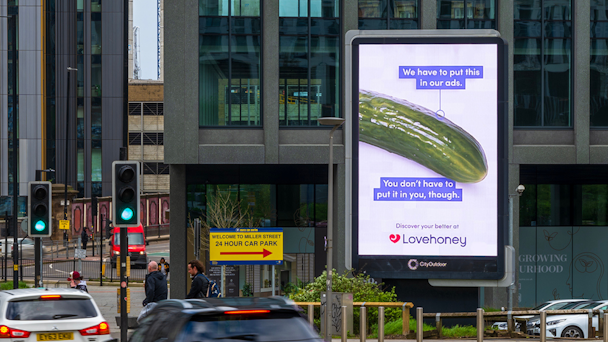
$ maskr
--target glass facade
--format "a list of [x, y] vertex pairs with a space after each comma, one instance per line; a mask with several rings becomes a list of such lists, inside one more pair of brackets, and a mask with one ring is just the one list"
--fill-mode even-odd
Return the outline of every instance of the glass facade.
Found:
[[358, 5], [359, 29], [364, 30], [393, 29], [417, 29], [419, 25], [419, 9], [418, 4], [419, 0], [359, 0]]
[[261, 66], [260, 59], [261, 33], [260, 0], [199, 0], [199, 126], [262, 126], [261, 105], [261, 91], [260, 80]]
[[572, 70], [572, 4], [571, 0], [515, 0], [514, 5], [514, 95], [514, 126], [522, 128], [529, 127], [572, 127]]
[[340, 92], [339, 71], [340, 31], [339, 4], [337, 0], [316, 1], [312, 0], [279, 0], [279, 83], [279, 122], [281, 126], [318, 126], [317, 117], [340, 117], [339, 108]]
[[437, 29], [496, 29], [496, 0], [437, 0]]
[[590, 34], [591, 38], [590, 59], [590, 123], [591, 127], [608, 127], [608, 2], [605, 0], [591, 1], [591, 21]]
[[[207, 218], [211, 225], [212, 215], [209, 209], [210, 201], [216, 199], [219, 193], [226, 195], [235, 203], [241, 203], [241, 212], [247, 213], [252, 217], [254, 226], [267, 227], [291, 227], [295, 229], [293, 233], [297, 234], [295, 227], [314, 227], [318, 228], [327, 226], [327, 184], [195, 184], [188, 186], [187, 200], [188, 212], [191, 218]], [[305, 245], [299, 246], [301, 252], [306, 249], [307, 242], [301, 242]], [[309, 237], [311, 246], [314, 240], [314, 233]], [[288, 228], [285, 233], [290, 234]]]

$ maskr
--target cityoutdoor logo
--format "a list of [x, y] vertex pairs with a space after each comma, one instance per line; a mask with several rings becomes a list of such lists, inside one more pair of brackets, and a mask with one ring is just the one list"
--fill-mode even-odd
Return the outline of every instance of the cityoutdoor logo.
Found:
[[441, 262], [423, 262], [425, 261], [420, 262], [416, 259], [410, 259], [407, 264], [409, 269], [413, 271], [423, 267], [430, 268], [443, 268], [447, 267], [447, 263]]

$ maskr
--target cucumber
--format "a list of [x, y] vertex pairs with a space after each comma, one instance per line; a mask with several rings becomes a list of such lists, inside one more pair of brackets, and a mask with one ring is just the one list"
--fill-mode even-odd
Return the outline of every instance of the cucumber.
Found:
[[464, 183], [478, 183], [486, 177], [488, 170], [487, 162], [483, 148], [475, 138], [463, 129], [446, 118], [439, 119], [433, 111], [405, 100], [378, 93], [364, 90], [360, 90], [359, 106], [359, 140], [416, 162], [453, 181]]

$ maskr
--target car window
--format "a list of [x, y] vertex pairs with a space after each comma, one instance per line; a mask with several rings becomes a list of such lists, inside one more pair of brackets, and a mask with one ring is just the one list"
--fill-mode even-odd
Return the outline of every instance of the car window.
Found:
[[97, 317], [97, 312], [91, 300], [86, 297], [81, 299], [38, 300], [38, 299], [33, 300], [13, 301], [8, 302], [6, 314], [6, 319], [11, 320], [56, 320], [63, 319], [86, 318]]
[[591, 309], [595, 308], [598, 304], [599, 303], [588, 303], [586, 304], [575, 308], [578, 309]]
[[606, 310], [608, 307], [608, 305], [605, 305], [599, 308], [597, 309], [600, 310]]
[[571, 309], [577, 309], [582, 306], [589, 304], [589, 302], [574, 302], [566, 305], [561, 308], [562, 310]]
[[549, 303], [545, 303], [547, 302], [543, 303], [533, 308], [532, 310], [540, 310], [546, 307]]
[[[129, 245], [143, 245], [144, 243], [144, 238], [143, 233], [128, 233], [127, 236]], [[114, 237], [114, 244], [118, 246], [120, 245], [120, 234], [115, 232]]]
[[139, 324], [138, 328], [134, 331], [130, 339], [129, 338], [129, 342], [142, 342], [146, 341], [145, 338], [147, 332], [153, 327], [153, 323], [156, 318], [156, 314], [151, 314], [147, 316], [139, 323]]
[[225, 342], [251, 340], [261, 342], [318, 340], [319, 336], [313, 331], [308, 322], [292, 313], [270, 313], [272, 314], [238, 315], [202, 316], [194, 316], [192, 320], [185, 325], [182, 333], [176, 341], [185, 342], [206, 341], [220, 339]]
[[[551, 305], [544, 310], [558, 310], [563, 308], [569, 305], [575, 304], [577, 302], [571, 303], [573, 302], [559, 302], [561, 303], [556, 303]], [[580, 303], [581, 302], [577, 303], [580, 304]]]

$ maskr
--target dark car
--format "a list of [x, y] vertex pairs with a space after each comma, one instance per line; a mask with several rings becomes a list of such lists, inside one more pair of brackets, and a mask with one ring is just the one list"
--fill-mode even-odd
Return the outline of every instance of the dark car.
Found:
[[313, 341], [317, 342], [322, 340], [305, 319], [300, 316], [296, 307], [292, 301], [281, 297], [260, 298], [256, 297], [242, 297], [240, 298], [216, 298], [177, 300], [167, 300], [159, 302], [149, 315], [142, 320], [138, 329], [134, 331], [129, 341], [133, 342], [164, 341], [186, 342], [220, 340], [225, 342], [236, 341]]

